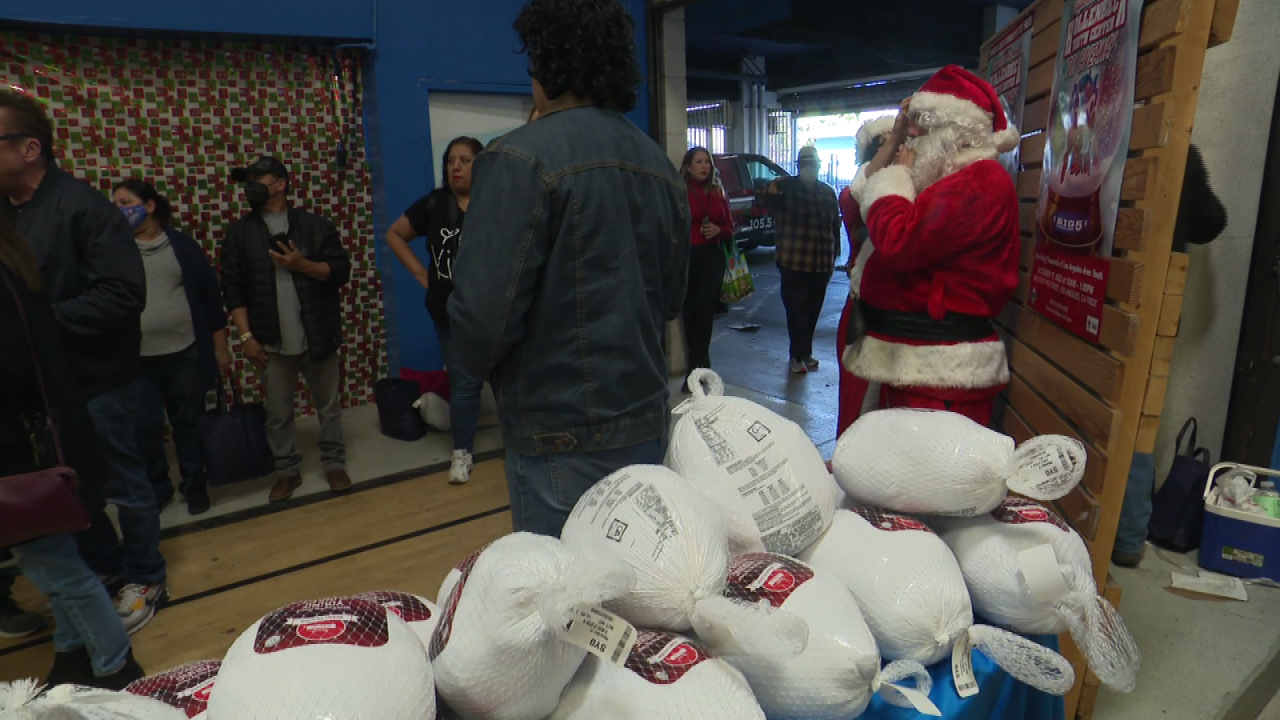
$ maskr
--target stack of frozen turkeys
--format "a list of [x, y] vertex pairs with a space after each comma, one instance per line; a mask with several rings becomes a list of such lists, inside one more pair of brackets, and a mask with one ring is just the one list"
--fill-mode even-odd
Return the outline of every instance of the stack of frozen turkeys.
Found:
[[[559, 539], [518, 533], [499, 539], [465, 559], [446, 578], [435, 603], [394, 591], [295, 603], [263, 617], [236, 640], [222, 662], [195, 663], [137, 683], [122, 694], [60, 686], [41, 694], [31, 681], [0, 685], [0, 717], [141, 720], [299, 720], [321, 717], [349, 720], [431, 720], [438, 716], [471, 720], [761, 720], [848, 720], [864, 713], [873, 697], [935, 716], [928, 666], [951, 656], [956, 671], [941, 691], [967, 697], [982, 690], [968, 668], [974, 646], [1015, 678], [1047, 693], [1063, 694], [1074, 684], [1074, 670], [1061, 656], [1014, 633], [1071, 632], [1100, 680], [1121, 690], [1132, 690], [1139, 654], [1116, 611], [1097, 595], [1083, 542], [1065, 523], [1033, 500], [1053, 500], [1071, 490], [1083, 474], [1084, 448], [1068, 438], [1045, 436], [1016, 447], [1012, 440], [954, 414], [894, 410], [869, 413], [839, 439], [830, 472], [815, 447], [797, 425], [754, 403], [723, 396], [723, 383], [707, 370], [690, 376], [693, 397], [678, 408], [666, 466], [633, 466], [602, 479], [578, 502]], [[975, 611], [995, 626], [974, 624]], [[836, 508], [841, 489], [849, 509]]]

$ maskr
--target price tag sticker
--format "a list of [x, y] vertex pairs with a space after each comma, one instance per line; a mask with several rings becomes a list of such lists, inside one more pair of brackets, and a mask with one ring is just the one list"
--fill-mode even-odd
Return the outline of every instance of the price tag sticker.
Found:
[[569, 608], [569, 618], [562, 629], [564, 637], [567, 641], [619, 668], [623, 667], [637, 640], [636, 630], [630, 623], [616, 615], [596, 606], [575, 607]]
[[1054, 603], [1070, 593], [1070, 588], [1064, 577], [1052, 546], [1045, 543], [1022, 551], [1017, 555], [1025, 582], [1032, 597], [1040, 603]]
[[972, 643], [967, 628], [956, 641], [953, 646], [952, 659], [952, 669], [954, 681], [958, 695], [962, 698], [969, 698], [979, 693], [979, 687], [972, 667]]

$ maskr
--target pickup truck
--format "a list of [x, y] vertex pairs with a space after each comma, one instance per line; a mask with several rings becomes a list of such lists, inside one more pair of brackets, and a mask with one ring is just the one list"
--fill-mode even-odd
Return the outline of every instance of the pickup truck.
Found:
[[775, 218], [767, 212], [754, 206], [755, 194], [776, 180], [791, 176], [788, 172], [764, 156], [756, 154], [722, 154], [714, 156], [714, 163], [719, 173], [729, 200], [734, 219], [736, 240], [739, 248], [745, 251], [761, 247], [773, 247], [776, 243]]

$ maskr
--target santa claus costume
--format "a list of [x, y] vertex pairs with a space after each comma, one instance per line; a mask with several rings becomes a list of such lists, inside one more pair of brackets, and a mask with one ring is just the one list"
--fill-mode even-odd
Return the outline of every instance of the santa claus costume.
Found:
[[988, 426], [994, 398], [1007, 384], [1010, 376], [1004, 347], [991, 321], [1003, 310], [1017, 287], [1020, 240], [1017, 192], [1009, 174], [995, 158], [1018, 145], [1020, 134], [1008, 122], [996, 93], [988, 83], [958, 66], [941, 68], [910, 100], [909, 113], [913, 126], [926, 130], [905, 143], [914, 153], [914, 164], [894, 164], [857, 179], [850, 189], [868, 229], [870, 242], [852, 275], [851, 288], [855, 289], [867, 332], [847, 347], [841, 362], [856, 376], [881, 385], [880, 406], [950, 410]]

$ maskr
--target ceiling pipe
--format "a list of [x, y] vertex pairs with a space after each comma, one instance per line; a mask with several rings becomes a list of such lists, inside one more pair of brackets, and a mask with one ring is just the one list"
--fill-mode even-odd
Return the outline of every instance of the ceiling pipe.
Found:
[[862, 86], [929, 77], [942, 68], [939, 67], [927, 69], [910, 71], [858, 79], [846, 80], [780, 89], [776, 92], [780, 94], [793, 94], [858, 87]]

